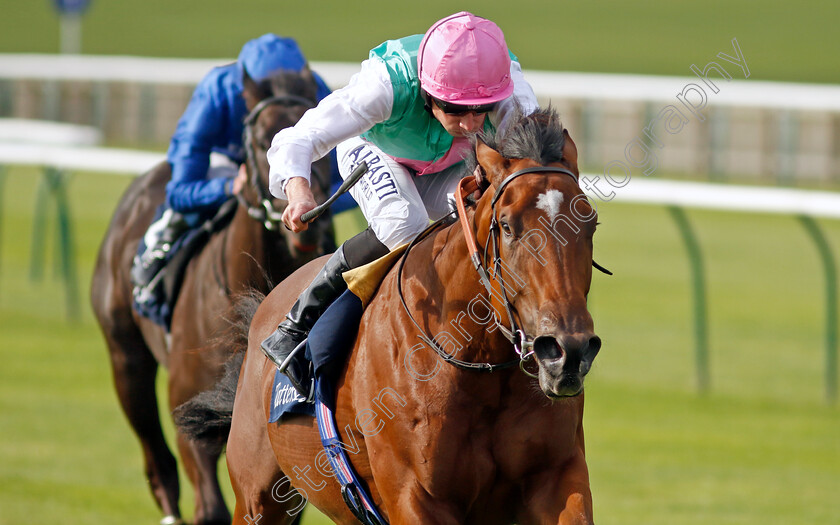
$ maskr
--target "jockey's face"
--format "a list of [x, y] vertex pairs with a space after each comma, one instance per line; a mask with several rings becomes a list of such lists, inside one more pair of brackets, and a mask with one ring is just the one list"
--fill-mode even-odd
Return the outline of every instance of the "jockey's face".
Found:
[[462, 137], [466, 135], [464, 134], [477, 132], [483, 128], [486, 113], [469, 112], [461, 114], [452, 114], [446, 113], [433, 101], [431, 105], [432, 112], [434, 116], [443, 126], [448, 133], [454, 137]]

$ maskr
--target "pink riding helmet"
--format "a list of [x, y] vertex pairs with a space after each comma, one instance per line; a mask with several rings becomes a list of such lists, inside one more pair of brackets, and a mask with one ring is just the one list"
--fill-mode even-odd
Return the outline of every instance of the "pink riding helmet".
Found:
[[445, 18], [435, 23], [424, 35], [418, 51], [418, 68], [421, 86], [431, 97], [462, 105], [486, 104], [500, 101], [511, 95], [514, 87], [510, 75], [510, 57], [503, 33], [499, 27], [493, 22], [464, 11]]

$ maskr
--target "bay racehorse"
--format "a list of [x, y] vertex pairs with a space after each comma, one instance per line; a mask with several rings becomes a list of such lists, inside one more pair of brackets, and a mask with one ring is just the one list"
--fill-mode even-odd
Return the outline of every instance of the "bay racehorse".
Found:
[[[245, 137], [249, 182], [239, 198], [239, 204], [228, 226], [211, 236], [204, 248], [189, 262], [172, 316], [170, 332], [141, 316], [133, 309], [130, 270], [139, 242], [153, 218], [156, 208], [164, 201], [166, 184], [172, 175], [169, 162], [163, 162], [133, 182], [122, 197], [101, 246], [92, 281], [91, 297], [93, 308], [104, 335], [110, 354], [114, 382], [121, 405], [140, 442], [144, 457], [146, 476], [153, 496], [165, 516], [161, 523], [176, 523], [180, 521], [177, 463], [165, 440], [159, 419], [155, 380], [159, 364], [168, 369], [168, 403], [170, 410], [215, 384], [222, 375], [224, 363], [233, 352], [244, 351], [245, 343], [225, 336], [229, 328], [239, 320], [231, 307], [236, 296], [250, 289], [266, 291], [303, 264], [325, 253], [321, 246], [333, 244], [331, 220], [327, 215], [306, 235], [295, 235], [280, 226], [279, 217], [286, 202], [272, 200], [268, 192], [268, 167], [265, 154], [276, 131], [296, 123], [307, 109], [316, 105], [316, 83], [307, 69], [300, 73], [283, 72], [260, 86], [246, 78], [246, 99], [250, 112], [246, 120]], [[198, 445], [178, 434], [177, 439], [181, 460], [196, 493], [195, 518], [197, 524], [230, 523], [230, 515], [224, 503], [217, 478], [217, 465], [221, 448]], [[313, 166], [313, 188], [317, 198], [323, 200], [330, 184], [328, 159]]]
[[[578, 186], [577, 148], [550, 108], [516, 120], [504, 134], [477, 139], [474, 160], [490, 185], [475, 205], [461, 212], [461, 224], [451, 222], [419, 236], [385, 277], [363, 314], [354, 346], [337, 385], [336, 422], [349, 459], [384, 517], [392, 524], [592, 524], [593, 513], [583, 433], [584, 380], [601, 345], [586, 305], [590, 286], [596, 213]], [[258, 515], [268, 523], [290, 523], [307, 499], [337, 523], [355, 523], [325, 456], [314, 418], [294, 415], [280, 423], [267, 424], [275, 368], [260, 351], [260, 344], [322, 265], [321, 258], [301, 268], [272, 291], [256, 309], [250, 327], [248, 349], [226, 417], [233, 413], [227, 446], [228, 466], [236, 498], [234, 524], [248, 524]], [[231, 391], [237, 374], [229, 374], [216, 389]], [[466, 194], [477, 188], [464, 183]]]

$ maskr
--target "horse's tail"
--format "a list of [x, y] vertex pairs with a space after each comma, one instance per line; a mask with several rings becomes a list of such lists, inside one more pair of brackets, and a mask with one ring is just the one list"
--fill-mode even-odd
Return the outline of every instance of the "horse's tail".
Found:
[[176, 408], [173, 412], [175, 423], [181, 433], [191, 440], [202, 443], [206, 449], [220, 453], [224, 449], [230, 430], [235, 396], [240, 368], [244, 359], [245, 352], [238, 352], [229, 358], [225, 366], [225, 373], [213, 390], [202, 392]]
[[241, 296], [234, 302], [233, 309], [236, 321], [232, 322], [230, 327], [233, 337], [218, 338], [217, 345], [226, 340], [233, 353], [226, 363], [224, 374], [213, 389], [201, 393], [176, 408], [173, 412], [174, 421], [180, 432], [189, 439], [200, 443], [208, 450], [220, 453], [225, 447], [231, 427], [233, 410], [239, 374], [246, 353], [248, 328], [257, 308], [264, 297], [263, 293], [253, 290]]

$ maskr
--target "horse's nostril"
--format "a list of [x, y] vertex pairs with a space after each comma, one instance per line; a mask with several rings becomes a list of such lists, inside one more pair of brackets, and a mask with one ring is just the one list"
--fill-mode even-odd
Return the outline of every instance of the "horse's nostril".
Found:
[[545, 336], [540, 336], [534, 342], [534, 352], [539, 359], [544, 360], [554, 360], [562, 358], [564, 355], [564, 351], [557, 340], [553, 337]]
[[600, 337], [593, 335], [588, 342], [587, 354], [591, 355], [593, 359], [600, 349], [602, 344]]

